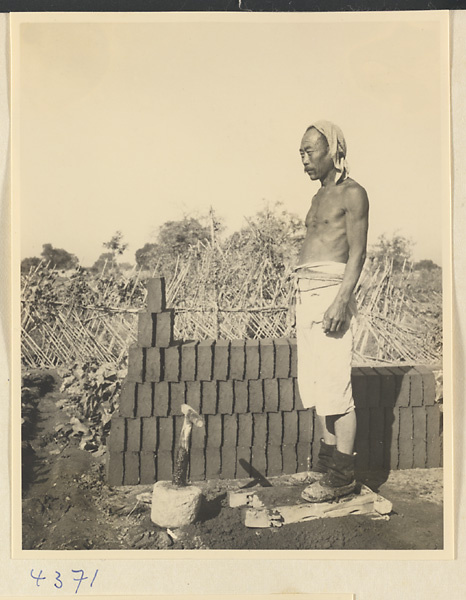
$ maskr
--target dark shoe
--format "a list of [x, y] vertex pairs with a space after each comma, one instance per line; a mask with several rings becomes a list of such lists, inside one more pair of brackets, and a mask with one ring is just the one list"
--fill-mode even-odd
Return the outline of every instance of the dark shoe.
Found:
[[310, 470], [306, 479], [306, 483], [311, 484], [317, 481], [320, 481], [324, 475], [328, 472], [329, 468], [332, 463], [333, 459], [333, 454], [337, 446], [326, 444], [321, 437], [317, 461], [315, 466]]
[[313, 502], [325, 502], [332, 501], [349, 494], [355, 491], [357, 484], [354, 475], [354, 466], [355, 456], [342, 453], [335, 449], [333, 455], [333, 460], [328, 469], [328, 473], [310, 485], [302, 492], [302, 496], [306, 501]]

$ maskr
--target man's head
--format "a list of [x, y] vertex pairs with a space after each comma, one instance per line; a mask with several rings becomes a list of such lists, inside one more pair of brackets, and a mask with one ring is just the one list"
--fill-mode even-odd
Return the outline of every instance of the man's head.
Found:
[[305, 171], [312, 180], [319, 180], [325, 178], [334, 167], [333, 158], [330, 156], [328, 143], [324, 135], [312, 126], [306, 130], [302, 139], [300, 150], [301, 159], [303, 163]]
[[336, 125], [327, 121], [317, 121], [308, 127], [302, 139], [300, 150], [301, 157], [305, 170], [312, 180], [320, 179], [321, 181], [330, 175], [332, 169], [335, 173], [335, 183], [342, 181], [347, 177], [349, 170], [346, 158], [346, 143], [342, 130]]

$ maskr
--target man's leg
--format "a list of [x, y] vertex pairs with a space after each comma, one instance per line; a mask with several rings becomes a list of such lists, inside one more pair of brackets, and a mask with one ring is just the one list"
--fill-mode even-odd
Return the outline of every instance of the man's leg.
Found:
[[344, 415], [318, 416], [323, 432], [323, 438], [326, 444], [335, 445], [340, 452], [347, 454], [353, 454], [354, 443], [356, 434], [356, 418], [355, 411], [352, 410]]

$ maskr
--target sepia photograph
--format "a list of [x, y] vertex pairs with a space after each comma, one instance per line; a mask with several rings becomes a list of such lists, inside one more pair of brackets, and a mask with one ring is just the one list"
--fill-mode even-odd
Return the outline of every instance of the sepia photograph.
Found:
[[450, 558], [453, 550], [452, 518], [451, 267], [449, 62], [448, 13], [433, 11], [412, 13], [292, 14], [19, 14], [12, 15], [12, 231], [15, 339], [13, 385], [15, 551], [49, 551], [102, 551], [140, 551], [140, 557], [187, 557], [187, 551], [270, 550], [301, 551], [295, 557], [352, 558], [357, 550], [372, 558], [398, 557]]

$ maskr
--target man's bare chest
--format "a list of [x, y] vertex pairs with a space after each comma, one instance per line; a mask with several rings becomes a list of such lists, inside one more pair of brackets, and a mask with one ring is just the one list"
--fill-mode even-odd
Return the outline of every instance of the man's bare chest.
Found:
[[346, 212], [342, 199], [338, 197], [321, 197], [315, 196], [306, 218], [306, 227], [311, 228], [319, 226], [326, 226], [339, 225], [345, 220]]

